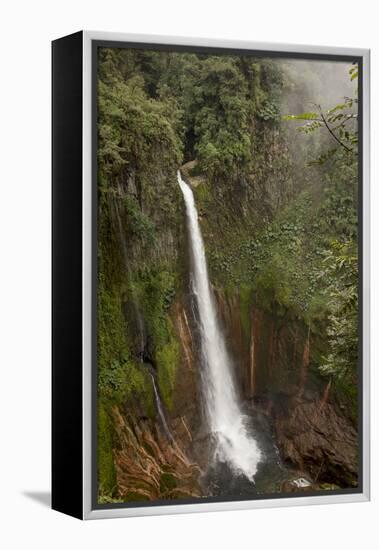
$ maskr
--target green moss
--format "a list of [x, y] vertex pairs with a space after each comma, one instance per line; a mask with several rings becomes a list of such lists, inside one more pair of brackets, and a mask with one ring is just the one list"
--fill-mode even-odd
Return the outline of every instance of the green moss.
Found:
[[207, 204], [212, 198], [211, 188], [209, 183], [201, 183], [196, 187], [195, 192], [196, 205], [200, 209], [206, 206]]
[[116, 486], [116, 472], [113, 459], [113, 433], [111, 413], [110, 414], [109, 406], [102, 401], [99, 400], [98, 405], [98, 443], [97, 447], [99, 492], [100, 495], [108, 495], [108, 497], [114, 497], [114, 493]]
[[[173, 403], [173, 395], [176, 369], [179, 361], [179, 346], [172, 321], [170, 317], [170, 308], [176, 294], [177, 280], [177, 273], [163, 269], [146, 271], [140, 276], [138, 281], [133, 282], [132, 292], [136, 295], [139, 301], [149, 337], [158, 373], [158, 382], [162, 397], [167, 407], [171, 410]], [[147, 385], [151, 387], [151, 383]]]
[[168, 312], [175, 296], [177, 284], [177, 276], [175, 271], [166, 269], [163, 265], [154, 269], [146, 270], [130, 283], [130, 287], [129, 292], [136, 297], [139, 302], [144, 320], [147, 326], [147, 331], [153, 342], [154, 347], [158, 347], [164, 344], [168, 341], [168, 328], [167, 326]]
[[[108, 289], [100, 279], [98, 291], [98, 350], [99, 384], [105, 389], [118, 390], [123, 391], [125, 383], [123, 373], [116, 369], [116, 365], [121, 365], [129, 359], [129, 353], [128, 344], [126, 340], [126, 325], [122, 314], [120, 294], [115, 287]], [[112, 377], [109, 371], [113, 370]]]
[[127, 502], [146, 501], [150, 499], [148, 497], [144, 495], [134, 491], [130, 491], [123, 497], [122, 502]]
[[178, 484], [177, 481], [176, 477], [171, 473], [165, 472], [163, 472], [160, 477], [160, 491], [163, 493], [167, 491], [170, 491], [176, 488]]
[[124, 199], [124, 203], [127, 220], [127, 226], [130, 236], [139, 240], [142, 246], [144, 245], [153, 246], [155, 239], [156, 229], [154, 224], [151, 219], [142, 212], [137, 200], [134, 196], [127, 195]]
[[155, 453], [153, 449], [148, 443], [144, 441], [143, 444], [144, 449], [146, 450], [148, 454], [150, 454], [153, 458], [155, 455]]
[[[309, 156], [308, 145], [302, 145], [297, 157], [290, 152], [288, 137], [278, 121], [278, 106], [282, 104], [282, 70], [275, 61], [225, 56], [218, 58], [157, 52], [151, 53], [101, 49], [99, 67], [99, 241], [98, 328], [99, 396], [104, 403], [134, 403], [150, 417], [155, 414], [153, 389], [149, 373], [140, 362], [139, 334], [133, 308], [141, 315], [146, 335], [148, 361], [156, 364], [161, 395], [168, 409], [172, 408], [176, 371], [179, 360], [179, 346], [173, 323], [171, 307], [187, 283], [188, 255], [184, 245], [185, 224], [183, 202], [175, 175], [183, 157], [198, 160], [193, 175], [203, 175], [194, 191], [205, 247], [211, 282], [221, 290], [235, 295], [239, 291], [241, 325], [246, 336], [250, 333], [252, 300], [265, 313], [274, 313], [277, 319], [296, 319], [328, 346], [327, 322], [332, 295], [324, 261], [332, 239], [356, 238], [356, 210], [353, 193], [357, 170], [353, 164], [342, 172], [339, 166], [304, 171], [303, 160]], [[111, 499], [110, 467], [113, 446], [103, 437], [100, 478], [105, 480], [102, 499]], [[336, 384], [345, 397], [346, 408], [356, 401], [353, 380], [343, 380], [347, 387]], [[111, 432], [111, 418], [105, 409], [98, 415], [102, 433]], [[319, 365], [326, 349], [316, 351], [312, 340], [312, 364]]]
[[162, 397], [167, 407], [171, 410], [173, 406], [173, 396], [175, 381], [175, 375], [179, 360], [179, 345], [171, 331], [169, 342], [161, 348], [157, 350], [156, 356], [158, 371], [158, 382]]
[[151, 377], [146, 371], [145, 375], [143, 395], [143, 401], [145, 408], [146, 415], [150, 418], [154, 418], [156, 413], [155, 400], [153, 387]]
[[332, 483], [322, 483], [319, 485], [319, 489], [322, 490], [337, 490], [341, 488], [337, 485]]
[[103, 491], [102, 490], [99, 494], [98, 500], [98, 504], [107, 504], [120, 503], [124, 502], [123, 499], [117, 498], [114, 497], [110, 495]]

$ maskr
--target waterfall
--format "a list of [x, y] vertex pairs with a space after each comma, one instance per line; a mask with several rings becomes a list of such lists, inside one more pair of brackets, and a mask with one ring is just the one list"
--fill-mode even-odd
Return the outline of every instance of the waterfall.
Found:
[[157, 388], [154, 376], [151, 373], [152, 382], [157, 410], [163, 429], [167, 438], [171, 441], [173, 441], [173, 438], [169, 428], [167, 424], [160, 397]]
[[255, 392], [255, 347], [254, 332], [252, 328], [250, 339], [251, 337], [250, 346], [250, 395], [254, 396]]
[[261, 453], [254, 438], [248, 433], [246, 419], [240, 408], [232, 374], [230, 369], [231, 363], [217, 317], [216, 310], [208, 278], [207, 266], [204, 247], [193, 194], [191, 189], [183, 180], [179, 171], [177, 177], [184, 199], [186, 208], [188, 229], [192, 254], [193, 270], [192, 284], [198, 310], [201, 339], [202, 369], [202, 379], [206, 411], [209, 427], [215, 441], [215, 459], [228, 464], [237, 474], [244, 474], [251, 482], [254, 478]]

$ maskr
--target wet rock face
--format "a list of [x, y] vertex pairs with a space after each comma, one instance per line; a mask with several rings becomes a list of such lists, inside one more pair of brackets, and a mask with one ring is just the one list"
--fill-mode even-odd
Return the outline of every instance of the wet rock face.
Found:
[[176, 302], [173, 308], [173, 317], [177, 335], [180, 345], [180, 359], [175, 378], [174, 400], [173, 409], [170, 416], [172, 421], [178, 420], [178, 429], [180, 433], [184, 432], [183, 437], [192, 440], [193, 434], [198, 428], [201, 422], [200, 408], [201, 404], [199, 381], [199, 374], [197, 366], [197, 344], [193, 328], [189, 311], [183, 304]]
[[288, 409], [285, 413], [283, 408], [275, 413], [275, 429], [278, 443], [283, 459], [299, 470], [309, 472], [314, 482], [336, 483], [339, 487], [353, 487], [357, 485], [358, 458], [357, 453], [357, 433], [348, 420], [339, 414], [333, 405], [319, 401], [308, 402], [300, 400], [289, 400], [287, 404]]
[[253, 303], [249, 313], [249, 332], [243, 325], [241, 311], [241, 301], [238, 293], [229, 296], [217, 289], [216, 297], [220, 315], [223, 322], [229, 347], [235, 360], [236, 379], [244, 397], [253, 399], [256, 406], [273, 424], [281, 457], [289, 467], [308, 476], [312, 483], [306, 487], [288, 486], [283, 492], [319, 490], [324, 488], [353, 487], [357, 485], [358, 472], [357, 433], [348, 417], [329, 396], [330, 385], [317, 374], [317, 357], [320, 352], [320, 342], [310, 336], [308, 328], [295, 320], [262, 310]]
[[319, 491], [328, 490], [338, 490], [340, 487], [335, 484], [331, 483], [316, 483], [311, 480], [305, 475], [301, 475], [294, 478], [289, 479], [283, 482], [280, 488], [281, 492], [286, 493], [303, 493]]
[[[177, 301], [172, 308], [172, 318], [181, 348], [180, 361], [174, 378], [174, 397], [171, 409], [163, 411], [172, 437], [168, 437], [157, 414], [154, 418], [149, 418], [142, 402], [129, 403], [124, 412], [116, 406], [113, 411], [113, 423], [115, 430], [114, 462], [116, 469], [118, 493], [117, 497], [124, 501], [188, 498], [203, 496], [200, 485], [201, 471], [193, 452], [195, 435], [201, 422], [197, 382], [198, 374], [195, 362], [195, 345], [189, 316], [184, 306]], [[152, 360], [144, 356], [145, 368], [151, 367], [156, 368]], [[146, 339], [145, 354], [150, 350]]]
[[289, 479], [285, 481], [281, 484], [281, 491], [288, 493], [297, 492], [301, 491], [302, 492], [306, 492], [315, 490], [315, 487], [311, 480], [304, 475], [302, 475]]
[[273, 312], [268, 312], [261, 308], [254, 302], [248, 306], [247, 312], [243, 312], [244, 307], [239, 293], [227, 294], [219, 289], [214, 289], [220, 317], [222, 321], [228, 347], [235, 362], [236, 370], [235, 374], [244, 397], [249, 398], [268, 394], [283, 393], [290, 395], [295, 395], [308, 389], [313, 381], [308, 380], [309, 376], [310, 355], [315, 343], [310, 341], [308, 328], [299, 321], [284, 315], [279, 315], [273, 307]]
[[115, 406], [113, 410], [114, 420], [114, 425], [117, 437], [117, 446], [114, 450], [114, 459], [117, 478], [118, 498], [125, 502], [131, 501], [199, 497], [202, 493], [198, 483], [200, 471], [198, 466], [190, 461], [177, 441], [170, 441], [155, 422], [147, 419], [136, 422], [133, 418], [128, 418]]
[[[283, 493], [328, 490], [356, 486], [358, 466], [357, 447], [357, 434], [350, 422], [329, 399], [330, 384], [313, 375], [312, 364], [316, 364], [318, 343], [305, 326], [288, 315], [259, 308], [252, 298], [248, 303], [238, 291], [231, 293], [219, 288], [213, 288], [219, 315], [233, 363], [235, 379], [243, 401], [252, 403], [257, 410], [262, 413], [273, 428], [276, 441], [281, 457], [290, 469], [298, 474], [297, 479], [289, 479], [274, 489]], [[126, 501], [200, 497], [213, 491], [203, 480], [212, 456], [212, 442], [203, 423], [202, 400], [199, 382], [199, 344], [189, 296], [179, 296], [171, 306], [170, 315], [180, 349], [180, 357], [173, 380], [173, 401], [166, 418], [174, 438], [171, 442], [165, 435], [157, 419], [149, 418], [144, 402], [125, 411], [116, 409], [113, 416], [115, 433], [113, 455], [117, 478], [118, 499]], [[145, 367], [158, 370], [154, 360], [153, 348], [143, 316], [130, 298], [122, 303], [125, 318], [133, 320], [130, 338], [136, 360], [142, 359]], [[307, 479], [306, 485], [298, 480]]]

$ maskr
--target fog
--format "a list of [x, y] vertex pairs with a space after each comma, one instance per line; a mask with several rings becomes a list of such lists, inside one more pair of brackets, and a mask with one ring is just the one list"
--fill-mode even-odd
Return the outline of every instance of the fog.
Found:
[[321, 106], [324, 111], [342, 102], [345, 96], [354, 97], [356, 93], [357, 84], [357, 80], [351, 81], [349, 73], [349, 69], [352, 67], [351, 63], [330, 61], [296, 60], [284, 60], [280, 62], [285, 76], [284, 97], [282, 108], [283, 114], [294, 114], [312, 110], [312, 105], [316, 104]]

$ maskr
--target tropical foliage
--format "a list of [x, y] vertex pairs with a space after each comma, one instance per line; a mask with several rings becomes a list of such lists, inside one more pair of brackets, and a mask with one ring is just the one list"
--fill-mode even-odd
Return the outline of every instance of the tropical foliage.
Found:
[[[174, 408], [176, 375], [180, 359], [180, 339], [175, 324], [175, 305], [183, 303], [188, 281], [183, 205], [176, 180], [176, 170], [190, 160], [189, 176], [199, 179], [195, 191], [212, 283], [219, 291], [238, 294], [245, 336], [250, 334], [251, 304], [278, 318], [292, 318], [319, 343], [317, 353], [311, 356], [311, 365], [318, 375], [332, 381], [336, 400], [356, 422], [357, 413], [358, 311], [358, 130], [357, 97], [344, 97], [331, 108], [318, 103], [306, 112], [283, 114], [293, 76], [280, 61], [241, 56], [130, 49], [99, 49], [98, 96], [98, 327], [99, 461], [100, 493], [104, 503], [114, 498], [115, 470], [110, 456], [112, 445], [112, 406], [127, 404], [152, 419], [156, 413], [150, 372], [155, 372], [159, 393], [168, 412]], [[301, 102], [303, 111], [313, 98], [304, 85]], [[353, 66], [345, 79], [357, 79], [357, 66]]]

